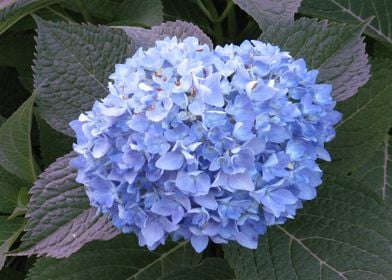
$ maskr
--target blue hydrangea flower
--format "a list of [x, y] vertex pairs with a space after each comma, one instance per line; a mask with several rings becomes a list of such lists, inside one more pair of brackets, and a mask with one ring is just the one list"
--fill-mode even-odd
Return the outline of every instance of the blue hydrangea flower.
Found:
[[288, 219], [292, 219], [304, 201], [315, 199], [316, 189], [321, 183], [322, 173], [316, 159], [331, 160], [323, 145], [335, 137], [334, 125], [340, 121], [342, 115], [334, 110], [335, 104], [331, 96], [331, 86], [327, 84], [316, 84], [317, 70], [308, 70], [303, 59], [295, 59], [275, 46], [258, 41], [245, 41], [239, 46], [231, 44], [211, 50], [207, 45], [199, 45], [197, 38], [189, 37], [180, 42], [176, 37], [156, 42], [155, 46], [147, 50], [140, 49], [123, 64], [116, 65], [115, 71], [109, 78], [109, 95], [95, 103], [91, 111], [84, 113], [69, 125], [76, 131], [77, 139], [74, 149], [79, 155], [72, 163], [78, 170], [77, 181], [85, 185], [91, 205], [110, 215], [114, 225], [126, 233], [133, 232], [138, 236], [140, 245], [154, 249], [168, 238], [189, 240], [197, 252], [203, 251], [210, 240], [216, 243], [227, 243], [231, 239], [248, 248], [257, 248], [259, 235], [264, 233], [267, 226], [284, 223]]

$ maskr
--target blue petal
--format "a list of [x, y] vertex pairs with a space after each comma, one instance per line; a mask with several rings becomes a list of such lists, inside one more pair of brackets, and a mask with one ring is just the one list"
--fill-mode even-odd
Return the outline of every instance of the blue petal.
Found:
[[168, 152], [160, 157], [155, 164], [156, 167], [165, 170], [176, 170], [180, 169], [183, 164], [184, 160], [184, 159], [183, 155], [179, 152]]
[[204, 102], [200, 99], [194, 99], [193, 102], [190, 103], [188, 107], [189, 111], [193, 114], [198, 116], [203, 114], [203, 113], [205, 110], [205, 106]]
[[163, 198], [158, 201], [154, 203], [150, 210], [155, 213], [164, 216], [170, 216], [175, 210], [178, 205], [172, 200]]
[[106, 136], [102, 137], [101, 137], [96, 140], [95, 141], [92, 151], [92, 156], [93, 154], [94, 158], [100, 158], [106, 154], [109, 150], [111, 146], [111, 144], [109, 140]]
[[191, 243], [193, 247], [197, 253], [200, 253], [207, 247], [208, 243], [208, 237], [206, 236], [200, 236], [192, 235], [191, 239]]
[[215, 210], [218, 208], [218, 204], [214, 196], [210, 195], [205, 195], [201, 196], [197, 196], [193, 197], [193, 200], [198, 204], [203, 207], [207, 209]]
[[230, 187], [235, 190], [241, 190], [252, 191], [256, 188], [255, 187], [254, 183], [249, 175], [245, 173], [237, 173], [239, 174], [229, 175], [228, 181]]
[[163, 237], [165, 232], [164, 231], [162, 227], [159, 223], [153, 221], [148, 223], [147, 223], [145, 227], [141, 229], [141, 233], [142, 233], [147, 245], [148, 246], [152, 246]]
[[253, 231], [246, 230], [242, 232], [238, 232], [235, 237], [237, 242], [241, 245], [247, 248], [252, 249], [257, 249], [258, 243], [258, 234]]

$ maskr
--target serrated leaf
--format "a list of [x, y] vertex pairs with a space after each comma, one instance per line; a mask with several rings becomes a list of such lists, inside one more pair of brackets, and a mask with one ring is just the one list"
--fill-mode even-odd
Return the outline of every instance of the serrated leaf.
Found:
[[363, 87], [356, 96], [344, 102], [338, 104], [337, 110], [343, 113], [343, 118], [341, 122], [336, 125], [336, 138], [327, 145], [327, 149], [332, 155], [333, 163], [327, 165], [327, 171], [332, 174], [346, 174], [360, 167], [374, 152], [383, 140], [385, 135], [392, 123], [392, 116], [390, 112], [392, 107], [392, 77], [389, 60], [377, 60], [372, 63], [373, 72], [372, 76], [368, 84]]
[[69, 162], [75, 155], [71, 153], [59, 159], [43, 172], [35, 183], [30, 191], [31, 198], [28, 206], [26, 232], [22, 239], [22, 243], [19, 249], [12, 254], [15, 255], [28, 255], [37, 254], [38, 256], [45, 255], [59, 258], [68, 256], [80, 249], [84, 244], [94, 240], [107, 240], [112, 238], [120, 232], [113, 227], [107, 216], [98, 216], [95, 209], [89, 207], [88, 200], [83, 187], [75, 182], [76, 172], [69, 166]]
[[71, 152], [72, 148], [73, 139], [59, 132], [54, 129], [39, 115], [38, 111], [35, 111], [35, 117], [39, 130], [40, 154], [42, 158], [42, 164], [46, 167], [52, 163], [59, 157], [65, 154]]
[[356, 182], [343, 177], [328, 180], [324, 185], [315, 201], [307, 203], [304, 210], [300, 211], [294, 221], [282, 226], [275, 226], [269, 229], [265, 237], [261, 238], [258, 250], [252, 251], [233, 244], [225, 247], [225, 256], [234, 268], [239, 279], [274, 279], [278, 280], [307, 279], [390, 279], [392, 275], [392, 236], [391, 209], [383, 205], [376, 199], [360, 188]]
[[370, 68], [365, 50], [365, 46], [361, 34], [365, 25], [352, 26], [333, 23], [327, 24], [327, 21], [318, 21], [313, 19], [301, 18], [290, 25], [280, 24], [270, 26], [260, 38], [262, 40], [278, 46], [284, 50], [288, 50], [293, 57], [305, 59], [309, 68], [316, 69], [320, 71], [318, 78], [318, 82], [323, 83], [330, 83], [333, 87], [333, 95], [336, 100], [341, 101], [353, 96], [358, 90], [363, 85], [368, 81]]
[[7, 217], [3, 216], [0, 216], [0, 270], [1, 270], [5, 262], [6, 257], [5, 255], [9, 250], [12, 245], [18, 237], [22, 231], [23, 229], [24, 220], [21, 218], [19, 218], [11, 220], [7, 220]]
[[379, 40], [392, 44], [392, 1], [376, 0], [360, 0], [362, 1], [354, 0], [303, 0], [302, 4], [299, 10], [301, 13], [321, 18], [324, 18], [352, 24], [357, 24], [366, 22], [369, 17], [375, 17], [365, 30], [365, 33]]
[[37, 10], [55, 3], [62, 0], [18, 0], [13, 3], [0, 10], [0, 35], [3, 33], [14, 24], [19, 20], [25, 16]]
[[125, 34], [118, 30], [114, 30], [103, 26], [83, 25], [71, 23], [53, 23], [37, 19], [38, 30], [37, 47], [37, 55], [34, 68], [34, 83], [37, 93], [37, 101], [42, 117], [53, 127], [63, 133], [72, 136], [73, 132], [68, 123], [77, 118], [81, 112], [89, 110], [96, 99], [104, 97], [108, 94], [107, 86], [109, 74], [113, 72], [116, 63], [122, 63], [129, 54], [128, 49], [129, 40]]
[[392, 194], [391, 196], [392, 188], [392, 138], [390, 134], [386, 134], [382, 143], [380, 147], [375, 151], [373, 155], [366, 157], [366, 162], [361, 166], [352, 172], [351, 176], [355, 178], [361, 182], [368, 187], [369, 191], [376, 193], [387, 205], [392, 205]]
[[275, 24], [279, 22], [289, 22], [294, 20], [294, 15], [297, 11], [300, 5], [301, 0], [283, 0], [285, 1], [277, 0], [233, 0], [238, 6], [254, 18], [259, 25], [262, 30], [266, 30], [270, 26]]
[[198, 27], [194, 24], [178, 20], [174, 22], [165, 22], [160, 25], [152, 27], [151, 29], [147, 29], [138, 27], [119, 26], [115, 28], [121, 28], [131, 39], [132, 43], [130, 47], [133, 53], [140, 47], [144, 48], [148, 48], [154, 46], [155, 41], [164, 39], [166, 37], [171, 37], [175, 36], [179, 39], [183, 39], [187, 37], [192, 36], [198, 38], [200, 44], [207, 44], [210, 48], [214, 48], [212, 42], [208, 36]]
[[[186, 275], [200, 273], [208, 278], [196, 278], [205, 280], [220, 279], [234, 279], [231, 270], [223, 260], [213, 261], [209, 260], [205, 262], [201, 261], [201, 255], [196, 254], [191, 246], [185, 242], [175, 243], [169, 241], [166, 245], [152, 252], [148, 251], [145, 247], [139, 247], [136, 238], [132, 235], [122, 235], [112, 240], [104, 242], [101, 241], [92, 243], [87, 245], [78, 252], [66, 259], [60, 260], [45, 258], [38, 260], [28, 276], [28, 280], [53, 279], [57, 279], [68, 280], [72, 279], [85, 280], [96, 279], [137, 280], [152, 279], [156, 280], [171, 279], [197, 279], [195, 278], [186, 278]], [[182, 277], [182, 272], [187, 273]], [[216, 266], [214, 270], [214, 263]]]
[[26, 181], [33, 182], [36, 178], [36, 174], [38, 167], [33, 157], [32, 153], [30, 135], [32, 120], [32, 114], [35, 95], [33, 94], [29, 99], [24, 102], [16, 112], [4, 122], [0, 128], [0, 165], [9, 172], [14, 174]]

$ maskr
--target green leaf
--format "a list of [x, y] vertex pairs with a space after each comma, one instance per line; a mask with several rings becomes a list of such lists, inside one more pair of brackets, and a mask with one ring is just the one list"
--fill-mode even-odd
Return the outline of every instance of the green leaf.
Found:
[[73, 139], [59, 132], [54, 129], [39, 115], [38, 111], [35, 111], [35, 117], [39, 130], [40, 151], [41, 151], [42, 162], [45, 167], [49, 166], [52, 163], [59, 157], [65, 154], [71, 152], [72, 148]]
[[373, 68], [372, 76], [368, 84], [363, 87], [356, 96], [344, 102], [338, 104], [337, 110], [343, 113], [343, 119], [336, 127], [336, 139], [327, 145], [327, 149], [332, 155], [333, 163], [328, 165], [327, 171], [333, 174], [346, 174], [360, 167], [374, 152], [379, 146], [392, 123], [392, 116], [389, 111], [392, 107], [392, 74], [390, 70], [390, 60], [376, 60], [372, 62]]
[[19, 189], [17, 197], [16, 207], [8, 218], [9, 220], [12, 219], [13, 219], [18, 216], [24, 215], [27, 211], [27, 205], [29, 200], [28, 193], [28, 189], [24, 187], [23, 187]]
[[[205, 262], [201, 261], [201, 255], [196, 254], [191, 246], [185, 242], [176, 243], [168, 242], [164, 247], [160, 247], [154, 251], [150, 251], [144, 247], [139, 247], [136, 238], [132, 235], [122, 235], [114, 239], [106, 242], [98, 241], [88, 244], [78, 252], [66, 259], [58, 260], [47, 258], [43, 258], [37, 261], [35, 265], [29, 274], [28, 280], [55, 279], [69, 280], [68, 279], [88, 280], [93, 279], [139, 280], [150, 279], [158, 280], [169, 279], [201, 279], [205, 280], [220, 279], [234, 279], [231, 270], [223, 260], [208, 260]], [[187, 275], [193, 275], [193, 278], [187, 278]]]
[[[102, 19], [111, 24], [136, 25], [148, 27], [159, 24], [163, 21], [163, 8], [160, 0], [119, 0], [115, 1], [111, 0], [90, 0], [82, 2], [83, 7], [88, 15], [97, 18]], [[65, 7], [75, 12], [81, 12], [81, 7], [78, 0], [75, 1], [67, 1], [61, 4]]]
[[67, 23], [53, 23], [37, 19], [38, 30], [37, 47], [37, 55], [34, 68], [34, 82], [37, 93], [37, 102], [42, 117], [53, 127], [61, 132], [72, 136], [73, 132], [69, 126], [70, 121], [78, 118], [81, 112], [90, 110], [94, 101], [108, 94], [107, 84], [109, 74], [113, 72], [116, 63], [123, 63], [125, 58], [129, 56], [128, 47], [129, 40], [123, 32], [100, 26], [71, 24]]
[[12, 213], [12, 212], [17, 205], [18, 197], [19, 188], [29, 186], [29, 184], [16, 176], [10, 173], [1, 167], [0, 168], [0, 213], [4, 213], [8, 214]]
[[0, 271], [3, 266], [5, 262], [6, 257], [4, 254], [8, 252], [12, 245], [18, 237], [22, 231], [23, 230], [24, 220], [21, 218], [11, 220], [7, 220], [7, 217], [1, 216], [0, 217]]
[[56, 257], [67, 257], [81, 248], [84, 244], [94, 240], [108, 240], [119, 234], [119, 231], [113, 227], [106, 216], [98, 216], [96, 208], [90, 208], [87, 196], [83, 187], [75, 182], [76, 174], [75, 170], [69, 166], [69, 161], [76, 155], [72, 153], [59, 159], [45, 170], [34, 184], [30, 191], [31, 196], [26, 217], [28, 220], [26, 227], [26, 232], [22, 239], [22, 245], [11, 255], [46, 255]]
[[366, 34], [387, 43], [392, 44], [392, 1], [386, 0], [360, 0], [362, 1], [354, 0], [303, 0], [299, 12], [307, 15], [339, 21], [356, 25], [357, 24], [367, 22], [368, 18], [375, 17], [365, 31]]
[[14, 2], [10, 5], [6, 6], [4, 9], [0, 10], [0, 35], [3, 33], [14, 24], [22, 18], [27, 15], [37, 10], [55, 3], [62, 0], [19, 0]]
[[361, 166], [352, 172], [351, 176], [355, 178], [367, 186], [369, 191], [373, 192], [388, 205], [392, 205], [392, 194], [391, 196], [392, 188], [392, 138], [390, 134], [386, 134], [382, 143], [372, 156], [366, 157], [366, 162]]
[[228, 265], [228, 264], [225, 260], [218, 258], [207, 258], [201, 263], [196, 266], [190, 268], [188, 267], [184, 267], [181, 269], [175, 270], [170, 273], [165, 274], [159, 279], [164, 280], [201, 280], [199, 279], [208, 280], [235, 280], [236, 278], [232, 270]]
[[269, 0], [233, 0], [238, 6], [254, 18], [259, 25], [262, 30], [266, 30], [270, 26], [275, 24], [279, 22], [283, 22], [287, 23], [294, 20], [294, 15], [297, 11], [299, 6], [300, 6], [301, 0], [287, 0], [283, 1]]
[[392, 59], [392, 45], [390, 45], [380, 42], [374, 42], [373, 45], [373, 56], [377, 58], [385, 58]]
[[239, 279], [273, 279], [277, 280], [304, 279], [391, 279], [392, 273], [392, 236], [391, 209], [385, 206], [367, 192], [362, 190], [356, 182], [343, 177], [328, 180], [322, 187], [316, 200], [305, 205], [305, 209], [299, 212], [295, 220], [283, 225], [275, 226], [269, 229], [267, 234], [261, 238], [258, 250], [249, 250], [234, 244], [225, 247], [225, 256], [234, 268]]
[[30, 135], [32, 120], [32, 114], [35, 95], [33, 94], [15, 113], [4, 122], [0, 128], [0, 165], [8, 171], [29, 182], [33, 182], [36, 178], [36, 173], [38, 168], [32, 154]]
[[8, 240], [21, 226], [23, 223], [23, 219], [21, 219], [7, 220], [7, 217], [3, 216], [0, 216], [0, 244], [2, 244]]
[[361, 34], [366, 25], [351, 26], [342, 24], [331, 23], [329, 24], [325, 21], [319, 21], [312, 19], [302, 18], [288, 26], [285, 24], [278, 24], [271, 26], [264, 32], [260, 38], [262, 40], [278, 46], [282, 49], [289, 51], [292, 56], [296, 58], [304, 58], [309, 68], [316, 69], [320, 71], [318, 78], [318, 82], [332, 84], [334, 98], [339, 101], [344, 100], [354, 95], [358, 90], [358, 88], [365, 84], [369, 78], [369, 66], [364, 44]]
[[177, 20], [178, 21], [172, 22], [165, 22], [160, 25], [152, 27], [151, 29], [147, 29], [139, 27], [119, 26], [114, 28], [121, 28], [128, 36], [131, 40], [132, 44], [131, 44], [130, 48], [134, 53], [139, 47], [148, 48], [154, 46], [155, 41], [163, 39], [168, 36], [171, 37], [175, 36], [180, 39], [182, 39], [191, 36], [198, 38], [200, 44], [207, 44], [212, 50], [213, 46], [211, 39], [198, 27], [194, 24]]

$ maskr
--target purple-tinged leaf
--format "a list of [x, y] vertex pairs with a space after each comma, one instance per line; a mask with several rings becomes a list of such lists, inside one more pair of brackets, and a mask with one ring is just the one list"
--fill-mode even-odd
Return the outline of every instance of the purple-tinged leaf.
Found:
[[102, 26], [82, 25], [71, 23], [55, 23], [36, 18], [38, 30], [36, 57], [34, 64], [34, 84], [37, 95], [37, 102], [41, 116], [55, 129], [65, 134], [73, 136], [73, 131], [69, 126], [69, 122], [76, 119], [82, 111], [89, 110], [97, 99], [104, 97], [108, 94], [107, 84], [109, 75], [113, 70], [115, 64], [123, 62], [130, 54], [128, 49], [129, 39], [123, 32]]
[[28, 221], [26, 228], [26, 233], [23, 237], [21, 246], [18, 250], [12, 253], [12, 255], [45, 255], [59, 258], [68, 256], [80, 249], [83, 245], [93, 240], [108, 240], [119, 234], [119, 231], [113, 227], [107, 216], [100, 216], [96, 215], [96, 209], [89, 207], [88, 200], [83, 187], [75, 182], [76, 172], [69, 166], [69, 162], [75, 155], [73, 152], [59, 159], [43, 172], [30, 191], [31, 198], [29, 203], [27, 215]]
[[282, 23], [270, 27], [265, 31], [260, 38], [261, 40], [281, 47], [281, 49], [289, 51], [292, 56], [296, 58], [304, 58], [309, 68], [319, 70], [318, 82], [332, 84], [333, 88], [333, 96], [335, 100], [340, 101], [347, 99], [357, 93], [358, 89], [368, 81], [370, 68], [367, 55], [365, 52], [365, 45], [361, 36], [366, 25], [351, 26], [343, 24], [329, 23], [325, 21], [318, 21], [314, 19], [302, 18], [288, 26]]
[[247, 13], [252, 16], [259, 25], [262, 30], [266, 30], [270, 25], [273, 25], [280, 21], [284, 21], [288, 22], [294, 20], [294, 15], [297, 11], [300, 5], [301, 0], [233, 0], [237, 5]]
[[146, 48], [154, 46], [155, 41], [164, 39], [166, 37], [171, 37], [175, 36], [180, 39], [185, 38], [191, 36], [198, 38], [200, 44], [207, 44], [210, 48], [214, 48], [212, 42], [208, 36], [197, 26], [191, 23], [186, 22], [178, 20], [174, 22], [166, 22], [156, 26], [153, 26], [151, 29], [147, 29], [139, 27], [117, 26], [113, 28], [121, 28], [131, 39], [131, 43], [130, 48], [132, 52], [136, 51], [140, 47]]

